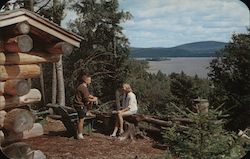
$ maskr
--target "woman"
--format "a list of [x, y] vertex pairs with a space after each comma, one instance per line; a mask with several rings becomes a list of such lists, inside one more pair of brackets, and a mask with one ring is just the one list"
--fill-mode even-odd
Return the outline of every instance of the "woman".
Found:
[[125, 116], [129, 116], [137, 113], [138, 108], [137, 106], [137, 102], [135, 94], [132, 91], [132, 89], [130, 85], [126, 83], [124, 83], [122, 87], [123, 93], [124, 93], [122, 105], [123, 109], [117, 111], [117, 116], [114, 130], [112, 134], [109, 136], [114, 137], [115, 137], [117, 133], [119, 127], [120, 131], [119, 133], [120, 135], [124, 132], [123, 127], [123, 117]]

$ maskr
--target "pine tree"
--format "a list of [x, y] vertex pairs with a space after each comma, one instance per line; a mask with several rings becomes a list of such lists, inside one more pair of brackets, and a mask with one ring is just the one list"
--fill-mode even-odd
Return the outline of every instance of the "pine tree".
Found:
[[165, 143], [170, 146], [168, 152], [174, 156], [179, 156], [180, 158], [187, 159], [237, 159], [243, 156], [246, 152], [244, 146], [250, 144], [249, 140], [242, 138], [238, 136], [233, 132], [227, 131], [224, 127], [225, 122], [221, 111], [211, 110], [207, 113], [195, 113], [190, 111], [188, 113], [176, 107], [181, 115], [187, 117], [193, 121], [192, 123], [185, 125], [187, 129], [180, 130], [177, 123], [174, 127], [166, 129], [163, 135]]
[[214, 106], [220, 105], [224, 102], [224, 109], [229, 111], [231, 121], [228, 125], [231, 129], [236, 130], [240, 128], [243, 129], [250, 125], [249, 117], [250, 87], [250, 49], [249, 45], [250, 41], [250, 29], [247, 34], [234, 34], [229, 44], [222, 50], [218, 53], [218, 57], [211, 62], [210, 67], [210, 73], [209, 75], [214, 84], [214, 89], [213, 93], [211, 97]]
[[75, 32], [84, 38], [80, 49], [73, 53], [64, 61], [68, 71], [66, 72], [67, 80], [67, 85], [69, 88], [68, 97], [72, 96], [76, 83], [79, 72], [83, 70], [91, 73], [93, 78], [93, 84], [94, 86], [92, 90], [98, 96], [104, 97], [104, 101], [113, 100], [115, 96], [115, 91], [125, 79], [126, 69], [124, 63], [128, 58], [129, 48], [129, 44], [128, 40], [122, 32], [122, 28], [119, 24], [131, 18], [130, 13], [118, 10], [119, 4], [117, 0], [112, 0], [108, 1], [104, 0], [81, 0], [81, 1], [72, 5], [72, 8], [77, 12], [78, 18], [70, 24], [70, 28]]

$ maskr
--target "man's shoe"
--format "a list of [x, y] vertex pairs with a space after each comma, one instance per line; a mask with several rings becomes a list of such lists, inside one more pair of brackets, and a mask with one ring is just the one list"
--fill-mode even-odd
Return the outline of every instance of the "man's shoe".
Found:
[[79, 140], [84, 139], [83, 135], [82, 134], [78, 134], [77, 139], [81, 139]]

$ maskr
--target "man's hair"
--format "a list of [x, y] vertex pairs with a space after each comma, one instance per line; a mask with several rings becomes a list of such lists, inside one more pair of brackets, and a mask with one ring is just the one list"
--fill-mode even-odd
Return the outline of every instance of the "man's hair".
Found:
[[125, 83], [123, 83], [123, 87], [124, 86], [126, 91], [131, 92], [133, 91], [130, 85], [131, 84]]
[[78, 77], [78, 80], [81, 84], [83, 81], [83, 76], [85, 78], [90, 77], [92, 76], [88, 73], [84, 71], [80, 72], [80, 73]]

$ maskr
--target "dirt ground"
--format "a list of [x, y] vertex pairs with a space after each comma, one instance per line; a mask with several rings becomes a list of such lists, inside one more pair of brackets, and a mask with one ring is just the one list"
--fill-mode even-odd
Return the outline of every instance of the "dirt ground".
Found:
[[85, 140], [78, 140], [71, 138], [63, 137], [63, 134], [65, 134], [65, 129], [62, 123], [59, 121], [48, 119], [44, 127], [45, 131], [45, 135], [35, 138], [25, 140], [24, 142], [29, 143], [33, 149], [40, 150], [44, 152], [49, 159], [135, 159], [162, 158], [164, 158], [164, 150], [157, 149], [152, 147], [154, 142], [149, 139], [138, 139], [133, 142], [130, 140], [120, 141], [116, 138], [110, 138], [109, 136], [98, 133], [93, 133], [89, 136], [85, 135]]

